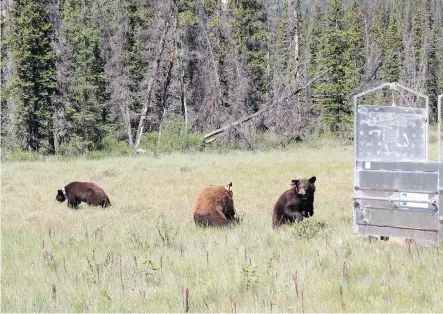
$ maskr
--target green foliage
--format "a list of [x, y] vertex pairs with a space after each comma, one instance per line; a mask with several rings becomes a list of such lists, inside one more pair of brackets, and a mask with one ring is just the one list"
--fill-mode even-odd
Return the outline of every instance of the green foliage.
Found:
[[244, 263], [241, 267], [240, 277], [241, 279], [241, 289], [244, 290], [251, 290], [255, 288], [258, 285], [259, 279], [257, 271], [257, 266], [256, 266], [252, 264]]
[[[130, 22], [129, 23], [128, 41], [126, 49], [128, 49], [129, 57], [129, 61], [128, 68], [132, 78], [131, 83], [131, 91], [138, 91], [138, 86], [144, 77], [147, 67], [147, 62], [143, 58], [143, 38], [145, 31], [148, 26], [153, 14], [152, 9], [148, 6], [138, 3], [134, 1], [130, 1], [130, 5], [128, 6], [127, 13]], [[134, 108], [138, 108], [138, 103], [134, 104]]]
[[127, 143], [126, 141], [119, 139], [114, 136], [110, 135], [106, 135], [102, 140], [102, 146], [100, 150], [102, 152], [107, 154], [118, 155], [127, 155], [134, 151], [133, 150]]
[[70, 137], [69, 141], [66, 142], [61, 144], [59, 150], [59, 154], [67, 156], [79, 156], [87, 154], [92, 148], [93, 147], [93, 143], [94, 142], [85, 140], [84, 138], [76, 134], [75, 134]]
[[208, 21], [208, 26], [211, 27], [216, 27], [222, 24], [223, 20], [218, 16], [213, 16], [215, 17], [211, 17]]
[[179, 233], [179, 229], [177, 229], [170, 224], [167, 217], [159, 217], [156, 227], [157, 227], [157, 231], [162, 243], [167, 247], [172, 247], [177, 245], [177, 237]]
[[[72, 126], [70, 131], [74, 139], [67, 142], [74, 142], [74, 150], [78, 149], [79, 155], [100, 145], [101, 140], [107, 132], [110, 125], [108, 118], [109, 109], [106, 104], [108, 97], [106, 90], [103, 62], [99, 53], [99, 45], [100, 35], [98, 27], [94, 21], [92, 6], [88, 1], [78, 0], [67, 0], [64, 4], [62, 27], [72, 54], [73, 70], [71, 74], [73, 83], [76, 87], [66, 96], [69, 100], [70, 104], [66, 111], [66, 119]], [[69, 151], [69, 153], [75, 153], [75, 151]]]
[[382, 67], [381, 75], [382, 79], [386, 82], [397, 82], [400, 77], [400, 69], [402, 57], [402, 37], [398, 20], [397, 3], [398, 2], [394, 1], [393, 9], [389, 17], [389, 21], [386, 32], [383, 35], [382, 46], [382, 52], [384, 59]]
[[[5, 43], [13, 63], [11, 80], [6, 83], [5, 90], [1, 95], [18, 107], [16, 111], [15, 128], [16, 139], [20, 144], [21, 148], [28, 150], [39, 150], [43, 141], [51, 141], [52, 133], [52, 120], [54, 113], [54, 109], [51, 99], [55, 86], [54, 76], [55, 70], [55, 54], [51, 45], [52, 27], [43, 2], [39, 1], [26, 0], [12, 2], [9, 13], [10, 33]], [[54, 151], [52, 146], [49, 150]]]
[[267, 90], [266, 69], [267, 61], [266, 63], [265, 52], [266, 42], [269, 37], [269, 33], [266, 29], [267, 15], [264, 6], [263, 0], [244, 0], [240, 1], [233, 1], [228, 3], [232, 16], [229, 21], [233, 29], [232, 34], [237, 46], [238, 52], [242, 58], [246, 58], [248, 67], [250, 72], [251, 85], [254, 86], [247, 101], [251, 101], [250, 102], [254, 111], [259, 110], [259, 104], [263, 103]]
[[163, 153], [170, 153], [175, 151], [188, 152], [195, 152], [202, 149], [202, 136], [199, 134], [188, 133], [185, 129], [185, 125], [183, 121], [179, 119], [174, 119], [166, 122], [160, 137], [157, 132], [145, 133], [142, 139], [140, 147], [154, 152]]
[[[139, 263], [138, 267], [141, 272], [147, 277], [151, 276], [155, 274], [162, 269], [158, 262], [154, 261], [148, 254], [143, 254], [139, 260], [137, 263]], [[135, 255], [134, 258], [135, 260]]]
[[326, 228], [326, 223], [318, 221], [316, 221], [311, 218], [298, 223], [294, 223], [289, 227], [291, 231], [295, 238], [307, 240], [311, 239], [317, 235], [321, 230]]
[[316, 32], [321, 34], [320, 39], [312, 42], [311, 49], [313, 56], [311, 67], [317, 72], [330, 68], [326, 78], [314, 86], [314, 104], [324, 110], [324, 120], [330, 131], [345, 137], [350, 137], [352, 132], [352, 116], [353, 108], [349, 97], [356, 92], [364, 69], [364, 44], [360, 18], [358, 1], [353, 2], [349, 11], [345, 11], [342, 0], [330, 0], [328, 4], [328, 10], [320, 16], [323, 20], [319, 22]]

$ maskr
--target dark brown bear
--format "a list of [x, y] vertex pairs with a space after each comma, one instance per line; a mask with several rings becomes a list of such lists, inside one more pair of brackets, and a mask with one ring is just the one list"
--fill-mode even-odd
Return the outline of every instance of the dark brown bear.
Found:
[[67, 185], [61, 189], [57, 192], [56, 200], [60, 202], [64, 202], [67, 198], [68, 202], [68, 206], [77, 209], [79, 204], [82, 202], [86, 202], [89, 206], [100, 206], [104, 208], [111, 205], [110, 201], [104, 190], [97, 185], [93, 183], [85, 182], [72, 182]]
[[314, 176], [309, 179], [292, 180], [292, 185], [293, 187], [282, 194], [274, 206], [272, 218], [273, 227], [277, 227], [283, 224], [301, 221], [306, 218], [314, 215], [314, 198], [316, 177]]
[[196, 225], [201, 226], [219, 226], [217, 227], [227, 226], [236, 220], [233, 199], [232, 183], [230, 183], [226, 186], [210, 186], [205, 188], [198, 194], [193, 207], [193, 217]]

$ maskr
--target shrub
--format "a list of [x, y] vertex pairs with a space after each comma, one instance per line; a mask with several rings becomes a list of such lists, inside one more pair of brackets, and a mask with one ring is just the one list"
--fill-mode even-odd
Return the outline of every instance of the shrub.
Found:
[[185, 130], [185, 126], [183, 121], [179, 119], [174, 119], [167, 122], [159, 138], [158, 132], [144, 133], [140, 146], [149, 150], [160, 153], [169, 153], [177, 151], [182, 152], [194, 152], [202, 150], [202, 135], [194, 133], [189, 133]]
[[296, 238], [305, 239], [310, 239], [316, 236], [320, 231], [326, 227], [326, 223], [324, 222], [320, 222], [312, 220], [305, 220], [305, 221], [297, 223], [292, 224], [290, 227], [293, 234]]
[[104, 137], [102, 141], [102, 146], [100, 150], [101, 151], [109, 154], [121, 156], [128, 155], [133, 153], [133, 148], [129, 146], [129, 145], [126, 141], [118, 139], [111, 135], [107, 135], [109, 136]]
[[87, 153], [91, 150], [93, 143], [84, 139], [78, 135], [74, 134], [70, 139], [69, 141], [61, 144], [59, 150], [59, 154], [67, 156], [79, 156], [83, 155]]

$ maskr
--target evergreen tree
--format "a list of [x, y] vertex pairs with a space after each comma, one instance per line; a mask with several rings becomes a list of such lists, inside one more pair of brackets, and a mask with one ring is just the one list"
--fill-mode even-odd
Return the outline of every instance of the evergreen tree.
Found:
[[313, 26], [310, 45], [309, 44], [310, 51], [309, 55], [310, 67], [310, 72], [314, 73], [319, 71], [321, 67], [320, 63], [321, 57], [321, 52], [323, 51], [325, 43], [322, 37], [324, 33], [328, 28], [326, 21], [325, 15], [322, 11], [320, 6], [317, 0], [314, 2], [314, 6], [312, 10], [312, 15], [310, 20], [313, 24]]
[[440, 91], [439, 88], [439, 79], [438, 75], [439, 71], [439, 67], [443, 64], [439, 64], [438, 53], [438, 45], [436, 32], [434, 28], [429, 31], [429, 35], [428, 42], [429, 40], [426, 66], [427, 69], [425, 83], [426, 93], [429, 97], [430, 101], [430, 110], [429, 114], [432, 122], [437, 122], [437, 97]]
[[14, 1], [10, 9], [10, 33], [6, 44], [10, 52], [13, 66], [11, 80], [8, 84], [5, 96], [16, 112], [14, 125], [13, 137], [22, 148], [28, 150], [40, 150], [46, 152], [53, 152], [52, 121], [54, 113], [54, 107], [51, 101], [55, 86], [54, 77], [55, 63], [55, 55], [50, 43], [51, 31], [51, 25], [43, 1], [23, 0], [25, 1]]
[[352, 113], [352, 107], [350, 99], [351, 94], [355, 92], [360, 81], [359, 77], [363, 74], [364, 62], [363, 57], [364, 51], [364, 47], [359, 17], [359, 7], [358, 2], [354, 1], [351, 7], [344, 7], [342, 0], [332, 0], [328, 2], [328, 9], [325, 16], [326, 22], [325, 28], [321, 34], [319, 42], [313, 44], [310, 48], [315, 48], [313, 64], [316, 71], [319, 71], [331, 68], [328, 78], [317, 84], [314, 90], [314, 104], [324, 109], [324, 120], [330, 131], [337, 133], [343, 136], [349, 136], [351, 131]]
[[400, 32], [399, 23], [397, 13], [397, 3], [398, 2], [394, 1], [392, 10], [389, 17], [389, 21], [387, 29], [382, 38], [382, 49], [383, 61], [381, 77], [383, 81], [388, 82], [398, 82], [400, 79], [400, 70], [402, 62], [402, 36]]
[[270, 62], [272, 69], [271, 76], [274, 83], [270, 88], [273, 93], [279, 93], [287, 84], [287, 77], [291, 76], [288, 70], [289, 59], [290, 57], [289, 47], [290, 39], [288, 35], [288, 22], [289, 16], [287, 3], [285, 2], [281, 11], [281, 15], [276, 18], [277, 22], [275, 32], [270, 34], [272, 43], [270, 46]]
[[253, 112], [259, 110], [259, 105], [263, 103], [266, 96], [267, 87], [266, 70], [267, 65], [266, 54], [266, 43], [268, 36], [266, 29], [267, 17], [264, 7], [263, 0], [237, 0], [229, 3], [231, 7], [231, 13], [232, 15], [231, 24], [233, 28], [233, 37], [236, 43], [240, 60], [245, 61], [247, 65], [247, 76], [250, 80], [247, 93], [247, 98], [243, 100], [249, 105]]
[[411, 39], [413, 43], [415, 59], [416, 71], [419, 72], [421, 63], [420, 59], [421, 59], [423, 52], [424, 42], [424, 38], [425, 32], [424, 27], [426, 27], [423, 22], [424, 20], [424, 8], [421, 6], [417, 6], [415, 14], [413, 18], [412, 27], [412, 37]]
[[349, 88], [350, 92], [357, 92], [357, 88], [362, 85], [365, 63], [365, 48], [362, 25], [362, 14], [361, 1], [357, 0], [353, 0], [350, 7], [346, 10], [345, 19], [346, 28], [343, 34], [347, 49], [343, 53], [343, 61], [346, 66], [344, 69], [345, 75], [345, 79]]
[[108, 97], [106, 90], [104, 70], [104, 65], [100, 55], [99, 46], [99, 31], [98, 27], [94, 21], [92, 7], [91, 3], [86, 0], [66, 0], [64, 10], [62, 25], [72, 56], [73, 65], [72, 84], [68, 97], [70, 104], [66, 111], [66, 118], [70, 123], [71, 142], [68, 146], [75, 146], [79, 153], [99, 148], [101, 144], [101, 140], [106, 134], [109, 129], [109, 125], [108, 116], [110, 107], [106, 105]]

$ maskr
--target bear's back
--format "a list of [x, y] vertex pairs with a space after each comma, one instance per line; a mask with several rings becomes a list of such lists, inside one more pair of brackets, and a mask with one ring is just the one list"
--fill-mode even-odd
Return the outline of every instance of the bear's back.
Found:
[[200, 191], [194, 203], [193, 210], [194, 213], [207, 212], [215, 210], [219, 206], [223, 206], [227, 200], [233, 199], [232, 198], [225, 186], [209, 186]]
[[66, 191], [70, 190], [80, 192], [84, 192], [90, 189], [91, 189], [97, 192], [104, 193], [103, 189], [98, 186], [97, 184], [89, 182], [80, 182], [74, 181], [76, 182], [72, 182], [65, 186]]

